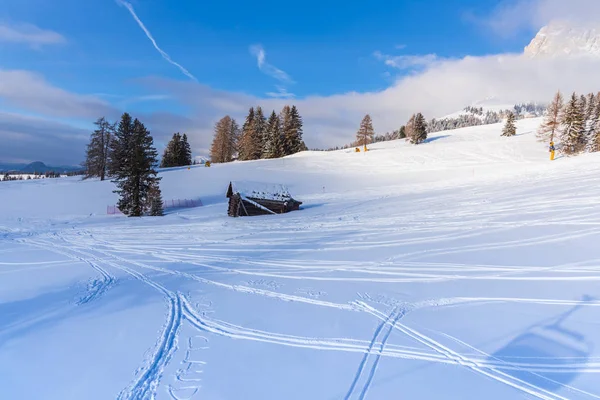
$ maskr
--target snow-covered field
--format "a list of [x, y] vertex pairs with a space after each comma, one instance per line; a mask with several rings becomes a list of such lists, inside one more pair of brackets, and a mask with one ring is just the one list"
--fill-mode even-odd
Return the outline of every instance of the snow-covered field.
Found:
[[[536, 142], [533, 134], [540, 120], [518, 121], [519, 137], [499, 138], [500, 124], [438, 133], [417, 148], [400, 141], [374, 145], [371, 152], [305, 153], [284, 159], [161, 171], [164, 198], [202, 198], [203, 207], [170, 211], [164, 218], [131, 219], [106, 215], [106, 206], [116, 203], [111, 182], [81, 181], [77, 178], [2, 183], [0, 193], [0, 399], [422, 399], [600, 399], [600, 156], [596, 154], [549, 162], [545, 145]], [[294, 197], [303, 202], [303, 210], [284, 215], [234, 219], [226, 217], [226, 189], [230, 180], [248, 180], [286, 184]]]

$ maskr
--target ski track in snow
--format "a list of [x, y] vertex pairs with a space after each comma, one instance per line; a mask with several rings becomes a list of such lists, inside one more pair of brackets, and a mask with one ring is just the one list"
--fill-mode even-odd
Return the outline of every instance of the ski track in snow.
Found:
[[[117, 283], [117, 279], [105, 269], [101, 267], [98, 263], [82, 257], [63, 251], [58, 250], [55, 248], [51, 251], [65, 256], [75, 261], [80, 261], [85, 263], [98, 272], [101, 277], [100, 279], [94, 278], [88, 282], [86, 294], [81, 297], [76, 303], [78, 305], [83, 305], [91, 302], [94, 300], [99, 298]], [[49, 251], [48, 245], [44, 246], [37, 241], [31, 240], [26, 240], [20, 239], [20, 243], [27, 243], [41, 248]]]
[[[344, 398], [345, 400], [349, 400], [354, 393], [357, 385], [367, 365], [368, 359], [377, 343], [378, 338], [384, 330], [383, 338], [379, 344], [379, 349], [372, 365], [368, 372], [368, 376], [358, 397], [360, 400], [364, 399], [371, 384], [386, 344], [393, 329], [398, 320], [403, 316], [403, 312], [400, 312], [396, 307], [384, 321], [380, 323], [375, 332], [367, 350], [364, 355], [359, 365], [358, 370], [353, 380], [348, 392]], [[390, 321], [392, 321], [391, 326], [387, 326]]]
[[[462, 203], [452, 212], [446, 212], [439, 199], [422, 199], [418, 207], [407, 209], [401, 217], [375, 216], [378, 201], [390, 196], [375, 196], [370, 200], [353, 200], [336, 210], [338, 220], [323, 212], [305, 218], [292, 216], [284, 222], [273, 221], [260, 229], [232, 231], [226, 237], [205, 235], [203, 224], [189, 221], [152, 230], [145, 226], [77, 228], [15, 238], [16, 242], [60, 254], [73, 261], [87, 263], [99, 276], [91, 279], [86, 292], [78, 301], [79, 305], [102, 300], [124, 275], [152, 288], [165, 301], [165, 321], [148, 353], [127, 387], [114, 396], [119, 400], [153, 399], [162, 394], [176, 400], [200, 398], [210, 348], [209, 339], [214, 335], [229, 339], [317, 351], [338, 352], [355, 355], [358, 363], [353, 375], [338, 383], [345, 400], [365, 399], [377, 388], [376, 381], [382, 358], [454, 366], [513, 389], [523, 396], [547, 400], [568, 399], [570, 393], [596, 399], [600, 396], [568, 384], [551, 380], [539, 374], [600, 374], [600, 357], [566, 357], [562, 363], [547, 363], [558, 358], [529, 356], [500, 359], [446, 333], [440, 332], [449, 342], [436, 340], [404, 316], [429, 309], [473, 305], [506, 304], [595, 309], [600, 306], [600, 300], [579, 300], [541, 295], [511, 296], [500, 291], [484, 296], [442, 296], [411, 302], [377, 296], [378, 287], [385, 293], [404, 284], [434, 284], [488, 282], [511, 285], [562, 282], [581, 283], [600, 280], [600, 259], [535, 265], [502, 264], [453, 262], [455, 256], [553, 246], [600, 235], [600, 215], [594, 195], [587, 192], [575, 198], [566, 192], [556, 192], [551, 198], [531, 193], [522, 201], [515, 192], [505, 198], [500, 190], [480, 194], [469, 185], [463, 190], [473, 190], [473, 195], [448, 195], [444, 201]], [[210, 317], [193, 306], [191, 298], [160, 283], [166, 278], [182, 283], [274, 301], [292, 302], [332, 312], [360, 313], [371, 318], [376, 330], [367, 338], [299, 336], [252, 328]], [[376, 252], [395, 249], [384, 261], [326, 260], [323, 254], [343, 254], [347, 251]], [[330, 299], [320, 283], [370, 284], [355, 291], [355, 298]], [[510, 371], [526, 372], [561, 386], [566, 392], [559, 394], [513, 376]], [[549, 228], [547, 233], [515, 238], [509, 235], [514, 229]], [[178, 351], [184, 352], [180, 366], [172, 376], [166, 378], [165, 371]], [[536, 191], [549, 191], [552, 186], [539, 179]], [[493, 156], [464, 153], [469, 157], [487, 162]], [[26, 263], [38, 267], [64, 263], [59, 261]], [[360, 215], [360, 210], [369, 203], [374, 207], [367, 216]], [[297, 230], [297, 243], [290, 243], [289, 229]], [[190, 337], [182, 337], [183, 325], [194, 330]], [[314, 285], [315, 289], [301, 289], [292, 285], [301, 281], [304, 288]], [[311, 248], [311, 260], [299, 257]], [[569, 226], [568, 234], [551, 228]], [[414, 347], [393, 343], [400, 338]], [[18, 266], [22, 263], [2, 262], [2, 266]], [[237, 277], [246, 284], [231, 283]]]
[[[600, 280], [600, 267], [577, 267], [566, 265], [565, 266], [520, 268], [516, 266], [491, 266], [471, 267], [454, 264], [450, 264], [441, 269], [442, 265], [438, 264], [438, 268], [431, 268], [432, 272], [448, 272], [448, 274], [428, 274], [409, 272], [397, 272], [405, 267], [411, 267], [410, 270], [426, 271], [431, 264], [414, 262], [401, 262], [393, 266], [382, 265], [367, 267], [359, 267], [345, 266], [332, 269], [326, 267], [319, 270], [319, 274], [334, 272], [348, 272], [359, 274], [392, 276], [379, 278], [359, 277], [334, 277], [312, 276], [304, 273], [300, 275], [288, 275], [256, 271], [246, 271], [238, 269], [219, 267], [206, 263], [195, 262], [186, 257], [169, 256], [164, 251], [154, 255], [160, 259], [175, 262], [184, 262], [191, 265], [196, 265], [220, 272], [256, 276], [297, 280], [333, 281], [346, 282], [402, 283], [423, 282], [438, 282], [456, 280], [495, 280], [518, 281], [581, 281]], [[163, 268], [144, 265], [144, 267], [171, 274], [175, 274], [200, 281], [204, 283], [224, 286], [219, 283], [185, 273]], [[147, 250], [117, 246], [111, 249], [111, 253], [117, 252], [121, 253], [144, 254]], [[563, 272], [574, 273], [584, 273], [589, 275], [564, 276]], [[455, 271], [467, 272], [470, 270], [474, 275], [458, 275]], [[488, 275], [479, 275], [474, 273], [499, 271]], [[289, 265], [287, 269], [294, 268], [304, 269], [306, 267]], [[311, 263], [311, 268], [318, 267], [318, 263]], [[408, 278], [394, 278], [393, 276], [405, 276]], [[534, 275], [524, 277], [518, 274]], [[553, 272], [554, 275], [540, 274]], [[244, 290], [240, 285], [239, 290]]]
[[204, 344], [208, 344], [209, 340], [204, 336], [197, 335], [188, 338], [188, 347], [186, 351], [184, 359], [182, 361], [183, 367], [177, 370], [176, 375], [176, 383], [168, 385], [168, 390], [169, 394], [173, 400], [190, 400], [198, 393], [202, 386], [204, 367], [208, 364], [205, 361], [194, 359], [194, 357], [198, 357], [200, 353], [208, 349], [208, 346], [198, 346], [194, 344], [197, 342]]
[[[498, 360], [497, 368], [503, 370], [513, 370], [524, 371], [536, 376], [536, 377], [564, 387], [570, 391], [578, 393], [593, 398], [600, 399], [600, 396], [572, 387], [553, 380], [547, 377], [542, 376], [537, 372], [548, 372], [547, 370], [539, 369], [541, 370], [524, 369], [529, 365], [524, 363], [519, 363], [519, 365], [515, 365], [501, 360], [470, 345], [456, 338], [442, 332], [441, 335], [463, 346], [471, 349], [488, 359], [492, 358]], [[506, 368], [502, 367], [506, 365]], [[563, 367], [568, 365], [563, 365]]]
[[[400, 323], [393, 324], [393, 329], [397, 329], [408, 336], [423, 344], [429, 348], [462, 366], [472, 371], [512, 387], [536, 398], [546, 400], [568, 400], [568, 398], [558, 395], [512, 376], [489, 366], [482, 366], [472, 359], [455, 352], [446, 346], [419, 332]], [[386, 317], [377, 310], [360, 301], [358, 304], [368, 312], [387, 323]]]
[[[517, 379], [501, 371], [524, 370], [531, 372], [565, 372], [570, 370], [593, 373], [600, 373], [600, 363], [579, 363], [561, 364], [557, 369], [550, 365], [527, 362], [508, 362], [500, 360], [496, 363], [486, 361], [487, 353], [480, 357], [468, 357], [458, 353], [411, 328], [399, 323], [400, 318], [408, 311], [395, 308], [388, 316], [362, 302], [339, 304], [261, 289], [222, 283], [180, 271], [153, 266], [137, 261], [126, 259], [87, 243], [81, 244], [73, 237], [54, 235], [66, 244], [62, 245], [47, 239], [24, 239], [20, 241], [84, 262], [115, 280], [99, 263], [103, 263], [127, 274], [141, 282], [155, 288], [166, 300], [168, 305], [167, 320], [151, 357], [137, 372], [135, 381], [118, 395], [119, 400], [154, 398], [164, 369], [177, 349], [178, 335], [183, 319], [199, 330], [235, 339], [241, 339], [309, 349], [361, 353], [363, 357], [345, 399], [366, 399], [381, 357], [386, 357], [433, 362], [461, 366], [540, 399], [566, 399], [543, 389]], [[296, 301], [322, 307], [331, 307], [342, 310], [369, 313], [381, 321], [368, 345], [354, 340], [305, 338], [249, 329], [207, 318], [195, 310], [186, 298], [179, 293], [173, 292], [125, 264], [148, 270], [165, 273], [198, 282], [244, 293], [268, 297], [285, 301]], [[424, 307], [481, 302], [509, 302], [558, 305], [600, 306], [600, 301], [565, 301], [548, 299], [496, 298], [464, 298], [456, 297], [407, 305], [411, 311]], [[197, 364], [203, 364], [201, 360], [191, 360], [186, 356], [187, 367], [178, 370], [177, 379], [179, 386], [168, 385], [167, 390], [171, 397], [176, 400], [191, 399], [197, 394], [201, 386], [199, 377], [186, 378], [187, 374], [201, 374], [195, 368]], [[398, 331], [429, 348], [431, 352], [412, 350], [386, 344], [393, 330]], [[587, 394], [589, 393], [573, 388], [573, 390]], [[101, 254], [96, 257], [92, 252]], [[188, 351], [192, 346], [190, 341]]]
[[[138, 272], [117, 263], [104, 259], [102, 261], [114, 268], [123, 272], [152, 287], [164, 295], [168, 305], [167, 320], [159, 337], [153, 353], [149, 361], [136, 372], [137, 377], [130, 387], [123, 390], [118, 396], [117, 400], [133, 400], [154, 399], [163, 370], [170, 360], [177, 348], [178, 333], [181, 326], [182, 313], [180, 296], [175, 294]], [[44, 243], [40, 241], [31, 241], [32, 245], [85, 261], [91, 265], [100, 260], [85, 249], [75, 246], [64, 246], [54, 243]]]

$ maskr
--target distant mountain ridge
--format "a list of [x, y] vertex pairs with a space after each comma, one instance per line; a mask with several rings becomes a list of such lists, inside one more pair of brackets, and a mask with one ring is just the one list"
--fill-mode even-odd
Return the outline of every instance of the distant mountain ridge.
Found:
[[29, 164], [0, 164], [0, 172], [33, 173], [39, 173], [54, 172], [63, 173], [77, 171], [82, 169], [82, 167], [72, 166], [49, 166], [44, 163], [40, 161], [36, 161]]

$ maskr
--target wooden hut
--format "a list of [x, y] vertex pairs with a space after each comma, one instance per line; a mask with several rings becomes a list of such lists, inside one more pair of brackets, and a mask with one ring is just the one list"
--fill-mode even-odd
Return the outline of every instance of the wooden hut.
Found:
[[292, 198], [288, 190], [285, 186], [250, 182], [230, 182], [227, 192], [227, 197], [229, 200], [228, 215], [232, 217], [264, 215], [271, 214], [280, 214], [298, 210], [302, 203]]

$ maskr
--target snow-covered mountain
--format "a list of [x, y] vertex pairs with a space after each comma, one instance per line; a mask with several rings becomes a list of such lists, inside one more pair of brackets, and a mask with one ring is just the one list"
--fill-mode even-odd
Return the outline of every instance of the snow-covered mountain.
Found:
[[549, 24], [541, 29], [530, 43], [524, 50], [525, 55], [531, 57], [553, 57], [576, 56], [596, 56], [600, 57], [600, 26], [596, 27], [579, 25], [563, 21], [557, 21]]

